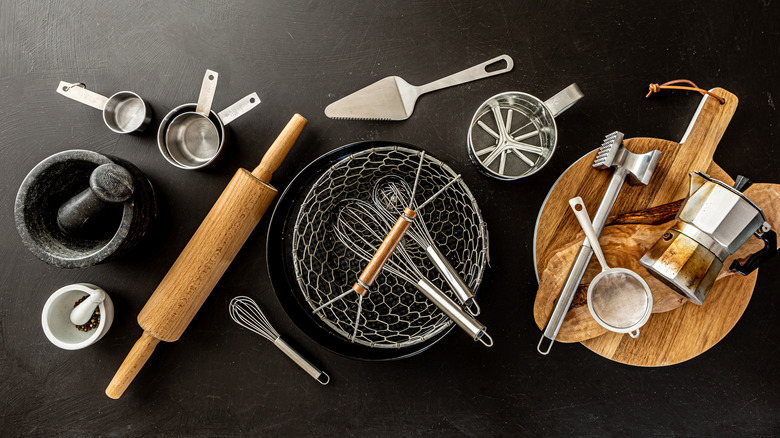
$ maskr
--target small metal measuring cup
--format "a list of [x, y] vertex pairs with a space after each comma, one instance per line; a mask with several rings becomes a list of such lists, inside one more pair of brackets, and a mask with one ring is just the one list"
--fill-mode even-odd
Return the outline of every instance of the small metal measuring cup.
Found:
[[652, 311], [653, 303], [653, 296], [649, 287], [644, 279], [636, 272], [623, 268], [610, 268], [607, 263], [590, 219], [581, 197], [575, 197], [568, 202], [574, 212], [594, 251], [602, 268], [602, 272], [592, 279], [588, 288], [587, 299], [589, 311], [597, 323], [608, 330], [618, 333], [627, 333], [633, 338], [638, 338], [640, 329], [648, 320]]
[[183, 104], [170, 111], [161, 122], [157, 137], [159, 149], [166, 160], [171, 164], [179, 168], [190, 170], [204, 168], [213, 162], [227, 143], [227, 134], [226, 125], [260, 104], [258, 93], [252, 93], [217, 114], [210, 108], [216, 86], [217, 73], [207, 69], [197, 104]]
[[478, 109], [472, 119], [467, 138], [469, 156], [484, 174], [502, 180], [514, 180], [531, 175], [542, 169], [554, 152], [557, 142], [557, 129], [555, 118], [582, 98], [583, 94], [576, 84], [572, 84], [544, 102], [532, 95], [520, 92], [507, 92], [498, 94], [485, 101]]
[[151, 120], [152, 111], [149, 105], [137, 94], [129, 91], [119, 91], [108, 98], [104, 96], [86, 89], [86, 85], [82, 83], [70, 83], [61, 81], [56, 90], [60, 94], [77, 101], [102, 111], [104, 122], [108, 128], [117, 133], [123, 134], [139, 132], [146, 128]]

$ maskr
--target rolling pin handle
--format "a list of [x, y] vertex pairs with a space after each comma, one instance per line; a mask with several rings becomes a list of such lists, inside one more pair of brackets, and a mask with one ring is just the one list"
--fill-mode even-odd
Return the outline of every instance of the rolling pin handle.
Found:
[[107, 396], [113, 399], [118, 399], [125, 391], [151, 355], [160, 340], [144, 330], [142, 335], [134, 345], [105, 391]]
[[283, 130], [265, 154], [261, 162], [252, 172], [254, 176], [265, 183], [269, 182], [274, 172], [278, 169], [305, 126], [308, 121], [299, 114], [295, 114], [287, 124]]

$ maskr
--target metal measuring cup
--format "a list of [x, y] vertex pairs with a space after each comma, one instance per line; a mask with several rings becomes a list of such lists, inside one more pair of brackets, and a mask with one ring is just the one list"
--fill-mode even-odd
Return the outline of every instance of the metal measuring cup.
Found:
[[576, 84], [572, 84], [544, 102], [532, 95], [520, 92], [507, 92], [498, 94], [485, 101], [474, 114], [469, 130], [467, 140], [469, 156], [484, 174], [502, 180], [514, 180], [534, 174], [544, 167], [554, 152], [557, 142], [557, 129], [555, 118], [582, 98], [583, 94]]
[[164, 158], [171, 164], [182, 169], [191, 170], [203, 168], [212, 163], [218, 156], [228, 141], [226, 125], [260, 104], [258, 93], [252, 93], [217, 114], [210, 108], [216, 86], [217, 73], [207, 69], [197, 104], [183, 104], [170, 111], [163, 119], [158, 130], [158, 146]]
[[590, 219], [581, 197], [577, 197], [570, 199], [569, 203], [577, 218], [600, 263], [602, 270], [589, 284], [587, 295], [588, 309], [597, 323], [608, 330], [618, 333], [627, 333], [633, 338], [638, 338], [640, 329], [648, 320], [652, 311], [653, 303], [653, 296], [649, 287], [643, 278], [635, 272], [624, 268], [610, 268], [607, 263]]
[[123, 134], [139, 132], [146, 128], [151, 120], [152, 111], [149, 105], [137, 94], [129, 91], [120, 91], [109, 97], [104, 96], [86, 89], [86, 85], [82, 83], [70, 83], [61, 81], [56, 90], [59, 94], [102, 111], [104, 122], [108, 128], [117, 133]]

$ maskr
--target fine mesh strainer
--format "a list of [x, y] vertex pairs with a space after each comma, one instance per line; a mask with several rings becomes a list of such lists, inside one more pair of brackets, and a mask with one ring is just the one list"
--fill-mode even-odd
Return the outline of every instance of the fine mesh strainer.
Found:
[[507, 92], [498, 94], [490, 98], [479, 107], [472, 119], [467, 140], [469, 156], [484, 174], [502, 180], [513, 180], [534, 174], [546, 164], [554, 152], [557, 142], [557, 129], [555, 118], [584, 96], [576, 84], [572, 84], [545, 102], [530, 94], [518, 92]]
[[[323, 345], [343, 355], [368, 359], [384, 359], [405, 357], [423, 350], [433, 344], [452, 328], [453, 322], [410, 283], [387, 272], [381, 272], [362, 303], [361, 329], [352, 343], [358, 296], [353, 294], [312, 315], [313, 310], [340, 294], [356, 281], [366, 262], [340, 243], [333, 233], [340, 207], [345, 199], [356, 199], [371, 203], [371, 192], [377, 180], [392, 174], [413, 182], [421, 153], [411, 146], [380, 142], [365, 142], [347, 146], [318, 159], [297, 176], [280, 199], [269, 229], [268, 255], [269, 267], [277, 294], [285, 309], [304, 332]], [[477, 204], [467, 186], [460, 180], [421, 211], [432, 236], [468, 286], [475, 292], [481, 282], [487, 258], [487, 231]], [[425, 155], [418, 190], [420, 199], [429, 197], [457, 175], [448, 166], [430, 155]], [[426, 278], [454, 299], [444, 280], [422, 251], [413, 251], [408, 254]], [[279, 278], [279, 270], [286, 270], [286, 283]], [[272, 254], [281, 249], [283, 257]], [[293, 290], [282, 291], [285, 286]]]
[[639, 328], [646, 323], [652, 311], [653, 303], [653, 297], [650, 288], [642, 277], [635, 272], [624, 268], [609, 268], [600, 246], [599, 241], [584, 205], [582, 198], [578, 197], [572, 198], [569, 202], [602, 268], [601, 272], [591, 280], [588, 289], [587, 298], [589, 311], [598, 324], [611, 331], [618, 333], [627, 333], [633, 338], [639, 337]]

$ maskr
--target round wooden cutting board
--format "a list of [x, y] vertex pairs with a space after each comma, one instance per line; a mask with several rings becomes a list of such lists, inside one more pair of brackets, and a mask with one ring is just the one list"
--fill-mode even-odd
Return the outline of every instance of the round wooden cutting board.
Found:
[[[600, 238], [607, 260], [611, 266], [626, 267], [636, 271], [646, 279], [654, 294], [654, 312], [637, 339], [606, 331], [593, 320], [588, 310], [585, 295], [589, 282], [600, 270], [595, 258], [590, 263], [557, 338], [558, 342], [579, 342], [603, 357], [626, 364], [641, 366], [664, 366], [679, 363], [699, 355], [717, 343], [734, 327], [749, 303], [757, 277], [757, 270], [746, 277], [724, 270], [702, 306], [689, 303], [653, 277], [638, 264], [638, 260], [671, 224], [676, 210], [661, 216], [661, 221], [644, 218], [642, 213], [684, 198], [688, 190], [688, 172], [701, 169], [713, 177], [728, 183], [734, 182], [711, 158], [736, 106], [736, 97], [721, 88], [716, 90], [734, 105], [717, 105], [715, 100], [704, 98], [683, 143], [645, 138], [628, 139], [623, 142], [631, 152], [642, 153], [655, 149], [661, 150], [661, 160], [648, 186], [624, 186], [611, 213], [640, 219], [635, 221], [610, 219]], [[556, 182], [542, 207], [537, 220], [534, 244], [536, 269], [540, 284], [534, 308], [534, 317], [540, 329], [544, 329], [584, 236], [574, 216], [568, 209], [568, 199], [581, 195], [591, 216], [595, 213], [612, 171], [592, 169], [594, 150], [572, 165]], [[746, 191], [746, 195], [762, 208], [774, 227], [773, 219], [780, 213], [780, 184], [756, 184]], [[744, 258], [763, 246], [758, 239], [752, 238], [723, 265], [729, 266], [732, 258]]]
[[[596, 323], [589, 314], [584, 296], [588, 283], [600, 270], [595, 259], [590, 264], [578, 294], [568, 314], [558, 340], [562, 342], [580, 342], [601, 356], [626, 364], [641, 366], [663, 366], [679, 363], [699, 355], [717, 343], [734, 327], [749, 303], [757, 277], [758, 270], [747, 276], [724, 272], [711, 290], [704, 305], [700, 306], [687, 302], [653, 277], [638, 264], [638, 259], [655, 240], [671, 223], [667, 222], [657, 226], [647, 225], [634, 225], [651, 231], [646, 237], [644, 233], [632, 233], [645, 241], [632, 251], [624, 252], [615, 246], [631, 231], [631, 225], [607, 225], [601, 239], [608, 262], [617, 266], [625, 266], [640, 273], [651, 286], [655, 299], [655, 309], [664, 311], [653, 314], [637, 339], [624, 335], [608, 332]], [[780, 184], [756, 184], [747, 193], [760, 205], [767, 215], [780, 213]], [[535, 243], [538, 276], [543, 282], [545, 253], [554, 250], [538, 239]], [[752, 239], [734, 256], [742, 258], [762, 247], [759, 239]], [[732, 181], [714, 162], [706, 173], [727, 183]], [[565, 278], [574, 255], [573, 251], [570, 259], [563, 261], [564, 268], [556, 270]], [[539, 218], [545, 218], [544, 210], [553, 202], [568, 201], [560, 199], [556, 201], [551, 195], [545, 203]], [[584, 236], [578, 231], [570, 246], [577, 249]], [[590, 153], [579, 161], [589, 166], [592, 160]], [[537, 228], [545, 227], [545, 222], [537, 222]], [[730, 266], [730, 258], [723, 266]], [[538, 325], [543, 329], [545, 321]]]

